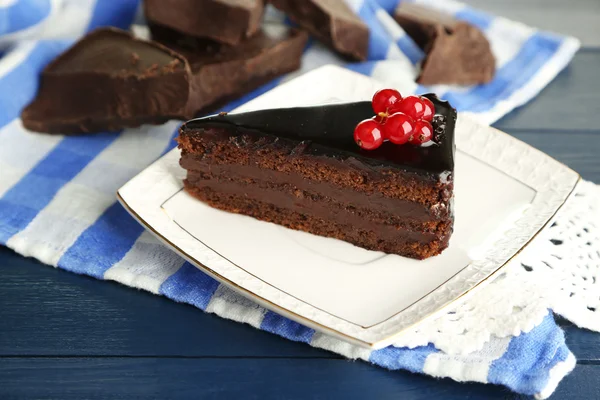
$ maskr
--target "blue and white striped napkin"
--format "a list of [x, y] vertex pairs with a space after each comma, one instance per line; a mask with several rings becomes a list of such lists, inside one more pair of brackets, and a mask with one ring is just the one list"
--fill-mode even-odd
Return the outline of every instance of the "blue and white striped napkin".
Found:
[[[49, 265], [147, 290], [257, 328], [391, 369], [403, 369], [439, 377], [504, 385], [516, 392], [544, 398], [551, 394], [558, 383], [575, 365], [575, 359], [565, 344], [563, 333], [550, 315], [531, 332], [512, 338], [493, 338], [481, 351], [464, 356], [449, 356], [431, 345], [414, 349], [391, 347], [375, 351], [358, 348], [316, 332], [251, 303], [204, 274], [161, 245], [126, 213], [115, 200], [115, 191], [141, 170], [173, 147], [178, 122], [111, 133], [74, 137], [49, 136], [25, 131], [19, 119], [20, 110], [33, 99], [37, 89], [39, 72], [51, 60], [87, 31], [106, 24], [127, 29], [139, 13], [139, 0], [15, 0], [0, 3], [0, 49], [5, 52], [0, 60], [0, 243], [26, 256], [32, 256]], [[498, 63], [498, 71], [494, 80], [486, 85], [463, 88], [443, 86], [425, 88], [414, 86], [417, 92], [436, 91], [460, 109], [489, 124], [531, 99], [565, 67], [579, 47], [578, 40], [544, 32], [501, 18], [482, 13], [455, 2], [443, 0], [417, 0], [432, 7], [443, 9], [480, 27], [489, 38]], [[392, 84], [399, 75], [416, 77], [416, 64], [424, 56], [389, 15], [399, 0], [347, 0], [371, 28], [369, 61], [346, 66]], [[328, 63], [343, 62], [317, 42], [307, 49], [304, 59], [304, 70]], [[226, 109], [231, 109], [277, 85], [280, 79], [229, 105]]]

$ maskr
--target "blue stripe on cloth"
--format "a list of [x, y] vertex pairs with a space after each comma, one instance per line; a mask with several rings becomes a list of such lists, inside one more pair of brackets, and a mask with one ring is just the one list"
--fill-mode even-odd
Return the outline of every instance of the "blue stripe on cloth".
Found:
[[269, 310], [264, 316], [260, 329], [269, 332], [282, 336], [288, 339], [300, 342], [310, 343], [315, 332], [314, 330], [279, 315]]
[[[72, 40], [64, 40], [59, 41], [41, 41], [35, 45], [33, 49], [20, 64], [0, 78], [0, 94], [11, 94], [0, 96], [0, 128], [17, 118], [23, 108], [32, 101], [38, 89], [39, 73], [48, 63], [72, 44]], [[12, 52], [20, 51], [23, 46], [17, 46]], [[12, 56], [7, 53], [7, 57]]]
[[566, 346], [563, 331], [556, 324], [551, 313], [538, 326], [528, 333], [512, 338], [507, 350], [502, 357], [492, 362], [488, 374], [488, 382], [507, 386], [513, 390], [525, 394], [533, 395], [541, 392], [547, 385], [551, 368], [558, 363], [566, 360], [570, 352]]
[[5, 244], [12, 236], [25, 228], [43, 208], [45, 208], [63, 186], [72, 179], [102, 151], [116, 139], [118, 134], [98, 134], [92, 137], [68, 137], [63, 140], [25, 176], [0, 199], [0, 243]]
[[383, 349], [372, 351], [369, 361], [385, 368], [392, 370], [405, 369], [412, 372], [423, 373], [424, 364], [429, 355], [439, 351], [432, 345], [428, 345], [412, 349], [404, 348], [399, 348], [391, 346]]
[[[450, 91], [442, 97], [447, 100], [459, 111], [484, 112], [493, 108], [500, 101], [505, 100], [530, 81], [535, 74], [551, 59], [561, 46], [562, 42], [553, 36], [538, 34], [534, 34], [524, 43], [519, 52], [514, 58], [496, 72], [496, 76], [490, 83], [478, 86], [466, 92], [454, 92]], [[427, 89], [419, 86], [419, 93]]]
[[407, 57], [413, 65], [417, 64], [424, 58], [425, 54], [408, 35], [405, 35], [396, 41], [396, 43], [400, 49]]
[[27, 29], [39, 24], [49, 17], [52, 11], [52, 4], [50, 0], [19, 0], [8, 6], [0, 7], [0, 35], [13, 33]]
[[88, 26], [88, 31], [104, 26], [112, 26], [124, 29], [128, 29], [134, 21], [140, 0], [96, 0], [96, 4], [94, 8], [91, 20]]
[[455, 14], [455, 18], [461, 20], [468, 22], [473, 25], [484, 31], [490, 26], [494, 19], [492, 15], [470, 8], [465, 7], [460, 10]]
[[102, 214], [100, 218], [81, 234], [76, 241], [65, 253], [58, 262], [59, 266], [70, 271], [95, 277], [99, 279], [103, 277], [105, 271], [121, 260], [132, 247], [144, 230], [142, 226], [130, 216], [120, 204], [115, 202]]
[[179, 270], [162, 283], [159, 289], [159, 293], [173, 300], [193, 305], [203, 310], [205, 310], [219, 285], [219, 282], [201, 271], [188, 262], [185, 262]]
[[401, 0], [375, 0], [381, 8], [382, 8], [387, 12], [391, 14], [397, 7], [400, 3]]
[[373, 74], [373, 70], [377, 64], [377, 61], [367, 61], [369, 62], [352, 63], [344, 65], [345, 68], [355, 72], [361, 73], [361, 74], [369, 76]]
[[376, 6], [371, 1], [373, 0], [365, 0], [358, 12], [359, 17], [369, 26], [370, 33], [369, 38], [369, 45], [368, 60], [374, 61], [377, 60], [382, 60], [386, 59], [390, 47], [393, 43], [390, 37], [378, 20], [376, 14]]

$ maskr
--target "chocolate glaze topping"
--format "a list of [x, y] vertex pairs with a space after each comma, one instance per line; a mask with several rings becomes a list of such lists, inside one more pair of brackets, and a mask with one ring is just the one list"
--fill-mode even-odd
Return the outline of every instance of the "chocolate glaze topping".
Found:
[[373, 117], [374, 113], [369, 101], [350, 103], [305, 107], [262, 110], [252, 112], [214, 115], [189, 121], [182, 126], [182, 132], [212, 128], [237, 127], [240, 134], [244, 131], [255, 131], [265, 134], [302, 142], [304, 152], [315, 155], [342, 159], [355, 158], [373, 167], [384, 166], [400, 167], [408, 171], [423, 172], [433, 175], [437, 175], [454, 170], [454, 130], [457, 112], [445, 101], [441, 101], [435, 94], [425, 94], [434, 103], [437, 115], [442, 116], [434, 119], [434, 129], [440, 140], [427, 146], [415, 146], [408, 144], [400, 146], [389, 142], [384, 143], [380, 148], [370, 151], [362, 149], [354, 142], [353, 135], [354, 129], [360, 121]]

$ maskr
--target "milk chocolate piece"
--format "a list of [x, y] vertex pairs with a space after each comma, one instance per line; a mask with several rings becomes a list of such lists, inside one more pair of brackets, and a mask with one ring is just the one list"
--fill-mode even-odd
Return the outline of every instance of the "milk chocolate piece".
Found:
[[480, 30], [474, 26], [457, 20], [447, 14], [419, 5], [406, 2], [401, 2], [394, 14], [396, 20], [406, 32], [426, 53], [426, 57], [423, 61], [420, 76], [416, 81], [423, 85], [446, 84], [468, 85], [486, 83], [493, 79], [495, 72], [495, 60], [488, 41]]
[[171, 28], [188, 35], [204, 38], [209, 38], [219, 42], [234, 45], [251, 36], [259, 30], [264, 8], [264, 0], [144, 0], [144, 8], [146, 17], [149, 22], [159, 24]]
[[47, 66], [42, 73], [40, 85], [36, 98], [22, 111], [21, 118], [25, 128], [40, 132], [69, 134], [87, 132], [117, 131], [127, 127], [137, 127], [145, 123], [157, 124], [185, 113], [190, 89], [190, 68], [186, 58], [157, 43], [136, 39], [127, 32], [111, 28], [103, 28], [90, 33]]
[[273, 5], [286, 13], [289, 18], [341, 54], [352, 59], [363, 61], [367, 59], [369, 40], [369, 29], [355, 13], [341, 0], [269, 0]]
[[278, 76], [300, 68], [301, 57], [308, 38], [305, 32], [290, 29], [283, 26], [266, 24], [257, 34], [235, 46], [229, 46], [180, 34], [174, 30], [156, 25], [151, 25], [152, 38], [185, 56], [190, 63], [192, 74], [191, 81], [192, 87], [186, 115], [189, 119], [208, 108], [213, 109], [229, 100], [242, 95], [264, 84]]

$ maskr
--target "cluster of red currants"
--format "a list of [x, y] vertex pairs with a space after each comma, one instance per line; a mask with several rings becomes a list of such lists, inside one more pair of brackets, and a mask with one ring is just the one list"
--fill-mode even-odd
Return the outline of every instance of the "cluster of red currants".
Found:
[[361, 148], [368, 150], [373, 150], [381, 146], [385, 140], [400, 145], [407, 143], [421, 145], [433, 139], [433, 129], [431, 122], [435, 113], [435, 107], [429, 99], [421, 96], [408, 96], [403, 98], [397, 90], [391, 89], [383, 89], [375, 93], [372, 102], [372, 106], [376, 116], [361, 122], [356, 126], [354, 133], [354, 139]]

